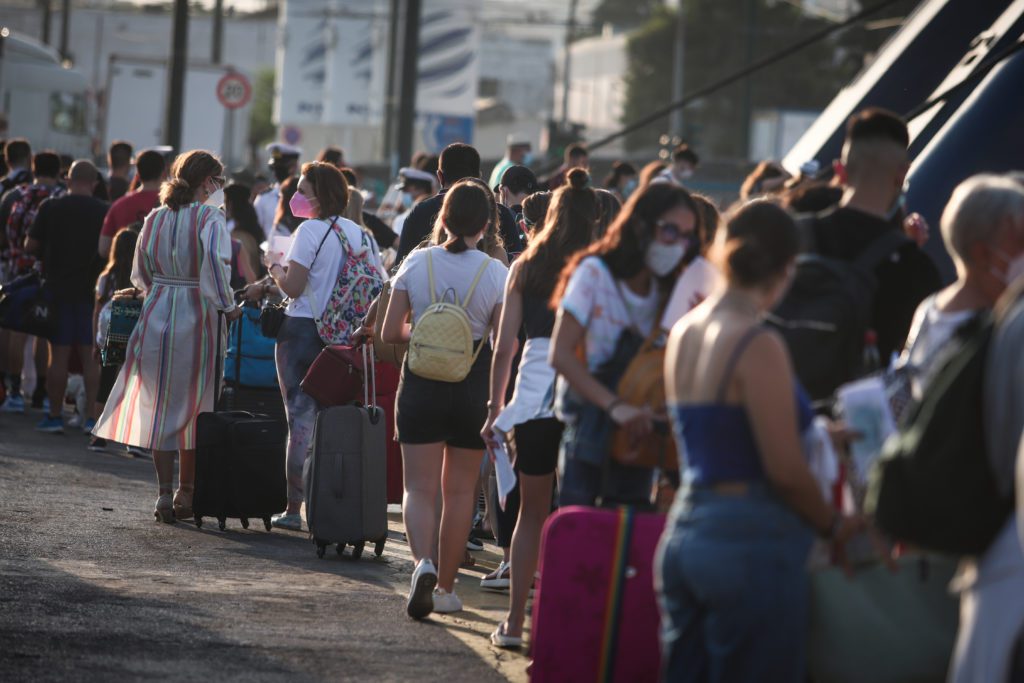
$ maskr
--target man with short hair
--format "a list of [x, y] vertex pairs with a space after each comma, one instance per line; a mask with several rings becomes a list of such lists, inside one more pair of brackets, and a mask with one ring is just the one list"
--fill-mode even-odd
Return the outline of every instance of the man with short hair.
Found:
[[95, 424], [96, 399], [99, 381], [99, 366], [92, 352], [94, 293], [102, 262], [96, 252], [108, 204], [91, 196], [100, 176], [91, 161], [79, 160], [74, 162], [69, 172], [67, 194], [43, 201], [28, 233], [25, 250], [40, 257], [46, 278], [46, 286], [53, 298], [55, 312], [56, 330], [50, 341], [50, 359], [46, 384], [50, 406], [49, 414], [37, 426], [38, 432], [63, 433], [64, 425], [61, 413], [67, 386], [69, 358], [72, 348], [77, 347], [82, 365], [89, 415], [83, 415], [82, 430], [89, 433]]
[[115, 201], [127, 194], [130, 186], [130, 175], [132, 163], [133, 147], [129, 142], [119, 140], [112, 143], [108, 152], [108, 163], [110, 169], [107, 186], [108, 195], [111, 202]]
[[508, 168], [502, 176], [499, 187], [499, 202], [511, 210], [517, 227], [514, 243], [507, 243], [506, 247], [510, 254], [520, 254], [526, 249], [526, 238], [522, 228], [522, 204], [527, 197], [538, 191], [538, 182], [534, 173], [528, 167], [515, 165]]
[[167, 174], [165, 158], [160, 152], [153, 150], [146, 150], [139, 155], [136, 164], [136, 169], [141, 184], [135, 192], [128, 194], [113, 202], [105, 217], [98, 245], [98, 253], [104, 260], [108, 258], [114, 237], [119, 230], [142, 220], [159, 205], [159, 192], [161, 185]]
[[672, 165], [667, 168], [659, 174], [658, 178], [674, 183], [683, 187], [693, 175], [699, 164], [699, 156], [688, 144], [682, 143], [675, 148], [672, 155]]
[[[417, 204], [404, 222], [396, 264], [400, 264], [410, 252], [431, 234], [435, 220], [441, 209], [447, 189], [461, 179], [480, 177], [480, 157], [476, 149], [463, 143], [452, 143], [441, 152], [437, 177], [442, 189], [436, 195]], [[500, 228], [505, 243], [514, 242], [516, 230], [514, 218], [508, 208], [498, 204]]]
[[[0, 244], [3, 248], [2, 257], [6, 280], [29, 273], [35, 265], [35, 256], [24, 249], [26, 237], [38, 211], [45, 200], [64, 193], [59, 181], [61, 162], [59, 156], [52, 152], [42, 152], [35, 155], [32, 160], [33, 182], [15, 187], [6, 194], [0, 202]], [[25, 401], [21, 394], [21, 377], [23, 366], [25, 344], [28, 338], [24, 333], [0, 329], [0, 363], [5, 373], [8, 386], [7, 399], [0, 408], [4, 412], [24, 413]]]
[[271, 143], [265, 148], [270, 155], [268, 165], [274, 176], [276, 182], [267, 190], [257, 196], [254, 202], [257, 218], [268, 240], [274, 230], [274, 219], [280, 196], [280, 186], [285, 180], [298, 174], [299, 166], [299, 159], [302, 153], [300, 148], [284, 143]]
[[525, 135], [518, 133], [512, 133], [507, 136], [507, 147], [505, 155], [494, 168], [490, 176], [489, 185], [492, 189], [497, 187], [508, 168], [516, 165], [529, 166], [532, 161], [532, 145]]
[[[6, 141], [4, 148], [4, 159], [8, 169], [7, 173], [0, 181], [0, 198], [16, 186], [31, 183], [32, 179], [31, 165], [32, 157], [32, 151], [29, 142], [23, 138], [15, 138]], [[0, 224], [1, 229], [4, 224]]]
[[[815, 216], [812, 229], [813, 251], [825, 256], [851, 262], [883, 235], [902, 227], [891, 219], [898, 209], [909, 164], [908, 148], [909, 136], [905, 122], [896, 114], [877, 108], [870, 108], [853, 115], [848, 122], [841, 162], [836, 166], [845, 187], [839, 206]], [[869, 328], [875, 331], [880, 358], [884, 362], [903, 347], [917, 306], [927, 296], [941, 287], [941, 279], [935, 264], [915, 243], [907, 242], [876, 268], [877, 284]]]
[[548, 191], [553, 191], [565, 184], [568, 172], [574, 168], [578, 168], [589, 169], [589, 153], [587, 147], [582, 143], [572, 143], [566, 147], [564, 155], [564, 163], [553, 176], [548, 179], [546, 184]]
[[344, 152], [340, 147], [334, 146], [328, 146], [321, 150], [316, 160], [320, 162], [328, 163], [340, 169], [345, 167]]

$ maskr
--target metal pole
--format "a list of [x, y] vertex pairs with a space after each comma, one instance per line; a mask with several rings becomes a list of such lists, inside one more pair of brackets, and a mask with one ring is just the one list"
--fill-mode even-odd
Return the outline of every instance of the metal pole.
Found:
[[69, 19], [70, 11], [70, 0], [62, 0], [61, 18], [60, 53], [62, 61], [70, 59], [68, 48]]
[[[750, 129], [752, 118], [752, 89], [753, 79], [748, 76], [744, 81], [744, 92], [743, 97], [740, 139], [742, 145], [740, 150], [741, 158], [745, 160], [750, 158], [750, 144], [751, 140]], [[747, 0], [747, 18], [746, 31], [747, 35], [745, 64], [752, 63], [755, 50], [755, 35], [757, 4], [757, 0]]]
[[385, 126], [384, 131], [382, 157], [391, 165], [390, 176], [395, 177], [399, 169], [395, 131], [397, 109], [396, 104], [398, 100], [397, 93], [399, 80], [398, 67], [399, 34], [401, 30], [400, 18], [401, 8], [401, 0], [390, 0], [390, 6], [385, 100], [384, 115]]
[[397, 134], [397, 153], [399, 162], [405, 166], [411, 159], [412, 155], [416, 108], [416, 101], [418, 74], [419, 29], [422, 6], [422, 0], [404, 0], [405, 9], [403, 20], [401, 75], [401, 85]]
[[571, 56], [570, 47], [575, 31], [575, 22], [578, 0], [570, 0], [569, 12], [567, 25], [563, 66], [563, 87], [561, 107], [561, 123], [565, 129], [568, 125], [568, 110], [571, 68]]
[[[685, 32], [685, 0], [679, 0], [678, 3], [674, 49], [673, 76], [672, 101], [682, 100], [684, 89]], [[670, 128], [670, 135], [684, 139], [684, 131], [683, 108], [678, 108], [673, 111]]]
[[211, 58], [212, 64], [219, 64], [222, 62], [223, 26], [224, 11], [223, 0], [216, 0], [213, 11]]
[[0, 26], [0, 114], [7, 114], [4, 110], [4, 103], [7, 99], [4, 97], [3, 84], [4, 66], [5, 62], [4, 53], [6, 41], [10, 34], [10, 29], [6, 26]]
[[182, 136], [182, 127], [186, 65], [188, 21], [188, 0], [175, 0], [169, 90], [166, 106], [166, 123], [164, 133], [165, 143], [173, 148], [176, 154], [181, 152]]
[[50, 43], [50, 39], [52, 19], [52, 12], [50, 0], [37, 0], [42, 10], [42, 32], [41, 39], [44, 44], [49, 45]]

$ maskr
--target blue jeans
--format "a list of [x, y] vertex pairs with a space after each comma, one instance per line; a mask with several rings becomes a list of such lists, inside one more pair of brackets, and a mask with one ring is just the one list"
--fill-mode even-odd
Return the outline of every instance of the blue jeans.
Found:
[[656, 555], [655, 580], [662, 617], [662, 652], [663, 680], [674, 682], [745, 682], [758, 681], [805, 683], [809, 587], [806, 564], [813, 537], [811, 530], [763, 485], [755, 485], [747, 495], [727, 496], [705, 489], [680, 491]]
[[277, 336], [275, 355], [279, 383], [286, 409], [289, 427], [286, 462], [288, 486], [288, 499], [290, 504], [301, 504], [304, 497], [303, 468], [311, 442], [319, 407], [315, 400], [302, 391], [300, 383], [324, 346], [312, 318], [285, 317]]

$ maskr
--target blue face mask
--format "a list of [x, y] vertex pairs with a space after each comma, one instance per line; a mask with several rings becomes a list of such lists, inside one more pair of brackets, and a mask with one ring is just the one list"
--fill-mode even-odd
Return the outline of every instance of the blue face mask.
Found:
[[414, 200], [412, 196], [409, 192], [401, 192], [401, 198], [402, 204], [404, 208], [409, 209], [413, 206]]
[[622, 190], [622, 194], [624, 198], [629, 198], [636, 190], [638, 186], [638, 179], [634, 178], [627, 181], [623, 186]]
[[532, 151], [528, 151], [524, 153], [521, 163], [521, 165], [525, 166], [529, 166], [533, 162], [534, 158]]

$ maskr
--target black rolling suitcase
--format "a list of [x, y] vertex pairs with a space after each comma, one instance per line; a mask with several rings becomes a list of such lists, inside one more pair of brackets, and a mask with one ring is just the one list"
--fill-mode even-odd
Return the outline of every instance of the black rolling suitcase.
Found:
[[328, 544], [337, 543], [337, 554], [342, 555], [347, 544], [352, 546], [352, 558], [357, 559], [362, 555], [366, 541], [374, 543], [376, 556], [382, 555], [388, 532], [387, 508], [386, 427], [384, 413], [375, 403], [375, 365], [368, 356], [368, 345], [363, 345], [364, 367], [371, 369], [364, 379], [364, 405], [346, 405], [330, 407], [318, 412], [313, 440], [313, 449], [305, 464], [304, 477], [307, 524], [319, 557], [323, 558]]
[[[249, 519], [262, 519], [267, 530], [271, 530], [271, 516], [284, 511], [287, 506], [286, 457], [287, 423], [269, 416], [242, 411], [218, 411], [200, 414], [197, 419], [196, 456], [196, 473], [193, 506], [195, 525], [201, 528], [204, 517], [217, 518], [221, 530], [225, 529], [227, 518], [236, 518], [248, 529]], [[217, 363], [218, 393], [221, 374], [221, 356], [218, 349]], [[217, 333], [220, 339], [221, 325], [219, 320]]]

